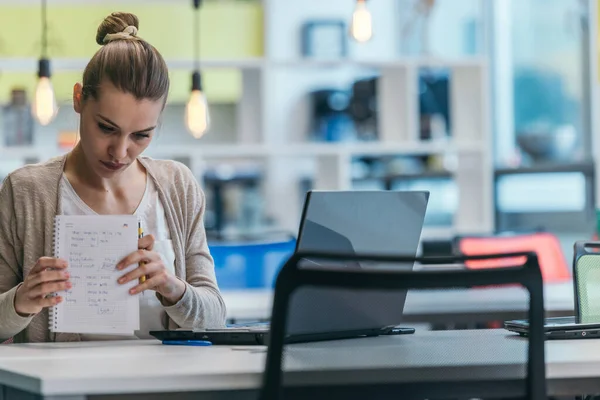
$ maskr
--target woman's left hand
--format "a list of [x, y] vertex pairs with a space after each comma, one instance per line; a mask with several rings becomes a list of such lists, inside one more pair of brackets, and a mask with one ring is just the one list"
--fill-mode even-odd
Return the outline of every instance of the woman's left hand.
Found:
[[141, 282], [130, 290], [130, 294], [135, 294], [143, 292], [145, 290], [153, 290], [162, 295], [165, 300], [171, 304], [175, 304], [182, 298], [186, 288], [184, 283], [171, 273], [166, 267], [159, 253], [152, 250], [154, 245], [154, 237], [150, 234], [138, 240], [138, 251], [132, 253], [127, 256], [117, 264], [117, 269], [122, 270], [131, 265], [138, 265], [138, 267], [124, 275], [118, 280], [119, 284], [124, 284], [133, 280], [139, 280], [141, 277], [145, 277], [145, 282]]

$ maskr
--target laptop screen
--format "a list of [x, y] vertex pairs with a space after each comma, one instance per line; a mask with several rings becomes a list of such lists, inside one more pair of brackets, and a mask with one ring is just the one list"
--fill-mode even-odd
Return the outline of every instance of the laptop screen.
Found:
[[[316, 251], [348, 254], [360, 253], [415, 256], [418, 248], [429, 196], [428, 192], [408, 191], [312, 191], [307, 194], [297, 242], [297, 251]], [[407, 291], [359, 291], [347, 289], [302, 287], [295, 292], [291, 300], [287, 332], [291, 334], [312, 334], [375, 329], [401, 323]], [[330, 261], [306, 260], [301, 265], [312, 268], [332, 266]], [[341, 265], [345, 268], [377, 268], [381, 266], [350, 262]], [[384, 268], [412, 268], [412, 264], [399, 266], [387, 264]]]
[[[365, 253], [383, 255], [401, 255], [414, 256], [418, 248], [429, 196], [428, 192], [412, 191], [314, 191], [308, 192], [298, 237], [296, 251], [318, 251], [348, 254]], [[349, 263], [348, 266], [367, 268], [366, 262]]]

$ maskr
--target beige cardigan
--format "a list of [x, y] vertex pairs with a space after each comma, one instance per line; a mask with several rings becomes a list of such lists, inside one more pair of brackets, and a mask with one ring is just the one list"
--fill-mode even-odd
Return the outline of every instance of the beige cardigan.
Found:
[[[38, 258], [52, 255], [54, 217], [60, 209], [59, 183], [63, 172], [66, 156], [60, 156], [43, 163], [25, 166], [9, 174], [0, 188], [0, 339], [14, 338], [15, 342], [79, 341], [79, 334], [51, 334], [48, 329], [48, 309], [32, 317], [22, 317], [15, 312], [14, 298], [17, 287], [35, 264]], [[205, 209], [205, 197], [191, 171], [179, 162], [139, 157], [140, 161], [155, 184], [164, 209], [175, 252], [175, 274], [186, 283], [186, 290], [182, 299], [175, 305], [164, 307], [168, 317], [168, 329], [185, 328], [222, 327], [225, 323], [225, 306], [216, 282], [213, 260], [208, 250], [203, 221]]]

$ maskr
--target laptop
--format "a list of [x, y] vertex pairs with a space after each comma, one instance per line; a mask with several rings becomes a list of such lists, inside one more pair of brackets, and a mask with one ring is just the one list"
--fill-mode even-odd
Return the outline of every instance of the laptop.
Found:
[[[552, 317], [544, 319], [544, 331], [546, 339], [573, 339], [600, 338], [600, 322], [583, 322], [576, 316], [567, 316], [563, 317]], [[522, 336], [527, 337], [529, 330], [529, 324], [527, 319], [507, 321], [504, 324], [505, 329], [517, 333]]]
[[[416, 255], [419, 244], [430, 192], [422, 191], [310, 191], [306, 193], [295, 251], [327, 251], [347, 254], [364, 253], [387, 255]], [[407, 291], [357, 291], [349, 289], [302, 287], [291, 297], [286, 342], [294, 343], [394, 334], [413, 333], [414, 329], [400, 327]], [[267, 345], [269, 340], [269, 323], [233, 325], [220, 329], [151, 331], [150, 334], [160, 340], [204, 340], [216, 344], [239, 345]], [[412, 264], [378, 266], [371, 263], [349, 262], [340, 266], [344, 268], [394, 268], [412, 270]], [[313, 268], [321, 266], [317, 260], [304, 260], [305, 265], [309, 265]], [[327, 269], [333, 265], [328, 260]]]
[[[573, 282], [575, 315], [545, 318], [544, 323], [544, 331], [547, 339], [577, 339], [600, 338], [600, 269], [597, 261], [599, 242], [577, 241], [574, 246], [573, 267]], [[529, 331], [529, 322], [525, 319], [506, 321], [504, 325], [507, 330], [518, 333], [522, 336], [527, 336]]]

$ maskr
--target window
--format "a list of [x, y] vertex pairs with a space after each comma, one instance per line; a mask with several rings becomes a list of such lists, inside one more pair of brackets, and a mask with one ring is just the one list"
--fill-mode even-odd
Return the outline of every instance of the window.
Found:
[[496, 132], [495, 149], [496, 163], [501, 166], [529, 165], [543, 163], [567, 163], [580, 162], [590, 157], [588, 124], [585, 109], [589, 105], [585, 88], [589, 86], [587, 70], [587, 47], [586, 9], [581, 5], [588, 2], [577, 0], [506, 0], [493, 3], [494, 31], [492, 37], [495, 99], [494, 103]]
[[589, 117], [590, 98], [586, 88], [591, 87], [588, 66], [587, 0], [506, 0], [492, 3], [493, 32], [491, 36], [493, 52], [494, 125], [495, 129], [494, 151], [496, 167], [496, 226], [498, 230], [524, 230], [541, 228], [560, 233], [577, 233], [584, 238], [594, 230], [594, 169], [591, 163]]

